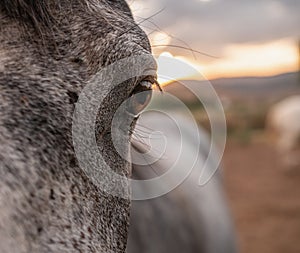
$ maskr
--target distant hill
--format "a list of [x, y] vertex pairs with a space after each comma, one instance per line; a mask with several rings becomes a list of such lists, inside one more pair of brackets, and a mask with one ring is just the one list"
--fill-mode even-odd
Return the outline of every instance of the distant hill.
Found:
[[[217, 92], [220, 97], [224, 97], [233, 100], [247, 100], [266, 99], [272, 101], [289, 95], [296, 94], [300, 94], [300, 84], [299, 75], [298, 71], [293, 73], [288, 73], [275, 76], [267, 77], [253, 77], [231, 78], [226, 78], [211, 80], [210, 82], [213, 86]], [[179, 82], [174, 82], [163, 88], [168, 92], [174, 93], [180, 98], [186, 100], [193, 100], [194, 98], [192, 94], [183, 86]], [[200, 87], [201, 85], [207, 85], [207, 81], [195, 81], [187, 80], [183, 82], [187, 83], [186, 84], [198, 82]]]
[[217, 79], [211, 81], [216, 90], [222, 90], [235, 93], [236, 95], [245, 96], [254, 96], [258, 97], [273, 96], [282, 96], [296, 92], [300, 92], [299, 73], [295, 72], [293, 73], [288, 73], [275, 76], [267, 77], [255, 77], [235, 78]]

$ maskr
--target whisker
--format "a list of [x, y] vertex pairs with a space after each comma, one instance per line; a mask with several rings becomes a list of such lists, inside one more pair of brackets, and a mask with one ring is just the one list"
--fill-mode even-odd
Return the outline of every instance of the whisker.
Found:
[[137, 121], [136, 126], [143, 128], [152, 132], [155, 132], [155, 130], [153, 129], [140, 124], [139, 124]]
[[140, 25], [147, 21], [149, 21], [149, 20], [163, 12], [166, 8], [167, 7], [164, 7], [162, 8], [158, 11], [150, 16], [146, 18], [143, 18], [143, 21], [139, 22], [138, 21], [138, 25]]
[[133, 136], [136, 136], [142, 139], [148, 139], [149, 137], [150, 136], [145, 136], [136, 132], [135, 133], [134, 131]]
[[136, 146], [133, 144], [132, 143], [132, 147], [141, 154], [142, 154], [143, 159], [144, 159], [147, 164], [147, 166], [149, 166], [153, 172], [154, 172], [156, 176], [159, 176], [158, 172], [156, 171], [152, 165], [153, 164], [149, 164], [146, 158], [143, 154], [140, 148], [141, 147]]
[[149, 158], [150, 157], [155, 159], [160, 157], [161, 153], [158, 149], [156, 149], [146, 143], [145, 142], [142, 138], [140, 138], [137, 136], [133, 134], [133, 137], [136, 137], [136, 139], [133, 138], [133, 142], [135, 141], [136, 143], [140, 143], [142, 147], [143, 145], [144, 147], [144, 153], [149, 153], [149, 151], [153, 151], [153, 154], [148, 154]]
[[177, 48], [181, 49], [190, 50], [195, 53], [205, 56], [212, 58], [219, 59], [221, 58], [213, 55], [212, 55], [196, 50], [187, 48], [187, 47], [182, 46], [178, 45], [166, 44], [162, 44], [160, 45], [152, 45], [152, 47], [168, 47]]
[[[185, 41], [173, 35], [166, 32], [159, 26], [152, 21], [150, 20], [147, 21], [150, 23], [158, 29], [159, 30], [153, 29], [153, 31], [146, 35], [148, 35], [148, 36], [155, 32], [161, 32], [168, 36], [169, 37], [178, 41], [184, 44], [187, 48], [192, 54], [195, 60], [197, 59], [196, 55], [191, 46]], [[148, 29], [152, 29], [150, 28], [148, 26]], [[146, 27], [143, 25], [146, 29], [147, 27]]]
[[145, 142], [144, 141], [143, 139], [136, 135], [133, 135], [133, 140], [141, 144], [142, 144], [146, 151], [145, 153], [147, 153], [151, 150], [151, 146]]
[[163, 12], [166, 8], [167, 7], [164, 7], [158, 11], [147, 18], [146, 18], [143, 20], [135, 24], [128, 29], [124, 31], [124, 32], [119, 35], [119, 37], [120, 37], [125, 34], [129, 32], [131, 30], [136, 27], [138, 27], [145, 22], [150, 19], [158, 15]]
[[156, 132], [152, 129], [150, 129], [136, 123], [134, 130], [135, 131], [139, 131], [141, 132], [149, 135], [153, 133], [154, 132]]
[[[136, 129], [134, 133], [133, 131], [133, 134], [143, 139], [149, 139], [149, 136], [150, 134], [146, 132], [143, 132], [142, 129], [139, 133], [139, 129]], [[161, 137], [162, 136], [154, 132], [155, 133], [151, 134], [151, 139], [160, 139]], [[157, 137], [154, 136], [157, 135]], [[145, 134], [147, 135], [142, 135]]]

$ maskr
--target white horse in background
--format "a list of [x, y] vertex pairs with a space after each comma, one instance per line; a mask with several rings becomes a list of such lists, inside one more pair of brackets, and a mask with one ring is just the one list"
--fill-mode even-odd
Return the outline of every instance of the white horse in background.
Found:
[[267, 130], [272, 137], [276, 144], [277, 150], [280, 152], [284, 166], [291, 168], [291, 167], [300, 166], [300, 101], [300, 95], [294, 95], [283, 100], [273, 106], [270, 110], [267, 116]]

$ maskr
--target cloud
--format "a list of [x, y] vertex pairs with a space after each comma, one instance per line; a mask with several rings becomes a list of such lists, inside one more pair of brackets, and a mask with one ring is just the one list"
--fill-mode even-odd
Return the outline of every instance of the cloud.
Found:
[[[164, 7], [163, 11], [151, 19], [152, 23], [145, 21], [142, 24], [145, 30], [154, 34], [153, 30], [160, 30], [184, 41], [194, 49], [217, 55], [222, 54], [224, 48], [230, 44], [251, 43], [262, 43], [287, 38], [300, 39], [300, 31], [299, 27], [300, 21], [300, 0], [253, 0], [249, 1], [233, 0], [212, 0], [208, 1], [194, 0], [136, 0], [132, 3], [139, 3], [141, 8], [135, 12], [138, 20], [142, 20], [138, 17], [147, 17]], [[173, 38], [170, 43], [172, 44], [183, 45], [180, 41]]]

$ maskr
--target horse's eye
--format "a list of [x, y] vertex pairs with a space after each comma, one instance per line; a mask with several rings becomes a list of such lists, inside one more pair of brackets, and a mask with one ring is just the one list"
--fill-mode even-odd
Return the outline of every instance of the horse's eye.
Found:
[[149, 80], [143, 80], [137, 85], [133, 91], [129, 100], [129, 106], [128, 108], [131, 114], [137, 115], [142, 112], [149, 103], [151, 99], [152, 95], [152, 88], [153, 82]]

